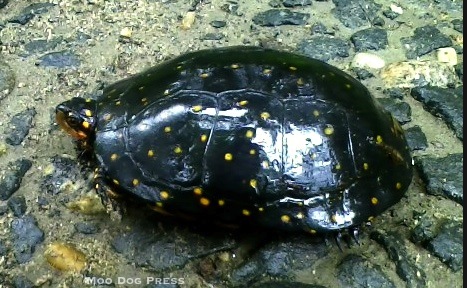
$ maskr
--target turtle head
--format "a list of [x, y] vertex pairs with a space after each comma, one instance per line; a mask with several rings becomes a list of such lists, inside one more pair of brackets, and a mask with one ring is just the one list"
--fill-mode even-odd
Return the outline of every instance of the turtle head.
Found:
[[68, 133], [76, 139], [85, 141], [93, 135], [96, 123], [96, 101], [91, 99], [87, 99], [75, 97], [60, 104], [56, 108], [56, 122]]

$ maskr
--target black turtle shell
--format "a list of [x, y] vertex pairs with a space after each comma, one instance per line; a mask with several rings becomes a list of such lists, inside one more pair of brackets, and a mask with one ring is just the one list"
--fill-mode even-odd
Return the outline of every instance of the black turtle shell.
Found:
[[399, 201], [407, 189], [412, 180], [412, 161], [403, 131], [400, 126], [388, 112], [384, 111], [361, 83], [339, 69], [317, 60], [295, 54], [254, 47], [232, 47], [194, 52], [180, 56], [106, 88], [101, 99], [97, 101], [95, 136], [94, 143], [90, 143], [109, 184], [121, 193], [129, 194], [170, 213], [188, 214], [197, 217], [206, 217], [229, 223], [249, 222], [278, 229], [303, 230], [313, 233], [333, 231], [358, 225], [371, 219]]

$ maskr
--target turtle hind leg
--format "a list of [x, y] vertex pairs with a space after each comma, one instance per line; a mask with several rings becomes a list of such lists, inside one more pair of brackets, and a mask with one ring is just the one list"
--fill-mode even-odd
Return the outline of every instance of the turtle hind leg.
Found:
[[101, 200], [101, 201], [107, 212], [113, 220], [121, 220], [122, 216], [126, 211], [126, 207], [124, 204], [124, 198], [122, 194], [118, 192], [117, 188], [104, 177], [102, 170], [98, 168], [95, 170], [94, 181], [94, 185], [95, 189]]

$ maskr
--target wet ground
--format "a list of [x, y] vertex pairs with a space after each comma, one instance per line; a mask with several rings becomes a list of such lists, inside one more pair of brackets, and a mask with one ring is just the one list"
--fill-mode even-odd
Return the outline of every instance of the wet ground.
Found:
[[[374, 1], [281, 1], [96, 1], [0, 1], [0, 26], [0, 287], [252, 287], [462, 287], [463, 269], [463, 34], [462, 1], [406, 1], [398, 2]], [[201, 226], [164, 217], [130, 205], [128, 215], [121, 221], [112, 220], [106, 213], [92, 190], [90, 171], [77, 163], [73, 142], [54, 124], [54, 107], [63, 100], [76, 96], [97, 96], [106, 85], [188, 51], [233, 45], [257, 45], [301, 53], [331, 63], [361, 80], [382, 103], [404, 125], [414, 157], [416, 174], [405, 198], [362, 230], [359, 245], [343, 246], [341, 252], [333, 241], [307, 235], [272, 234], [266, 231], [233, 231], [226, 228]], [[263, 234], [268, 236], [259, 248], [244, 249]], [[355, 56], [362, 51], [374, 54], [357, 61]], [[367, 61], [374, 69], [355, 64]]]

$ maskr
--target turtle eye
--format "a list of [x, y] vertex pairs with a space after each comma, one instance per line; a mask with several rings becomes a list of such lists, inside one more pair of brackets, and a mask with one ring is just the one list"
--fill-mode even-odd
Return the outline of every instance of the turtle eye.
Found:
[[66, 121], [68, 125], [69, 126], [74, 129], [78, 129], [80, 125], [81, 121], [81, 119], [80, 118], [73, 114], [69, 114], [66, 120]]

